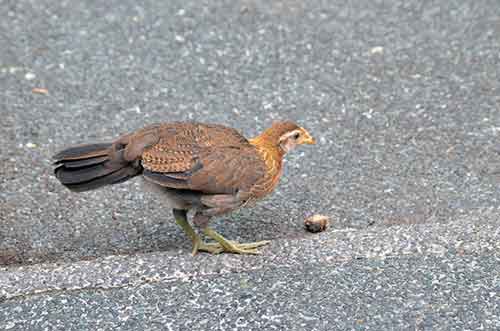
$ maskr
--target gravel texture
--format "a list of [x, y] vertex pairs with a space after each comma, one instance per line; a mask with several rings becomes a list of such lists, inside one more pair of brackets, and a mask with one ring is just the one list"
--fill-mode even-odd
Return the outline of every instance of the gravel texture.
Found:
[[222, 330], [322, 330], [343, 329], [412, 330], [494, 330], [500, 328], [500, 251], [499, 232], [496, 217], [455, 221], [443, 231], [441, 224], [403, 226], [366, 230], [339, 231], [332, 235], [319, 235], [300, 240], [276, 240], [262, 256], [202, 255], [193, 258], [180, 251], [122, 257], [116, 256], [81, 262], [48, 264], [0, 269], [0, 321], [13, 329], [26, 330], [59, 329], [64, 330], [109, 329], [132, 330], [140, 329], [157, 330], [211, 329]]
[[[177, 328], [183, 323], [193, 329], [217, 321], [231, 329], [241, 322], [247, 330], [284, 325], [292, 329], [325, 328], [328, 321], [343, 329], [498, 329], [500, 166], [500, 7], [496, 0], [430, 1], [266, 1], [124, 0], [98, 1], [0, 0], [0, 266], [0, 326], [14, 330], [24, 327], [39, 330], [78, 328], [133, 329], [144, 324], [151, 329]], [[214, 227], [232, 240], [274, 240], [262, 257], [206, 256], [189, 257], [190, 245], [156, 197], [140, 190], [139, 180], [84, 194], [71, 194], [53, 178], [50, 156], [65, 146], [88, 141], [104, 141], [156, 121], [191, 120], [227, 124], [252, 137], [276, 119], [293, 119], [313, 133], [319, 144], [296, 151], [287, 157], [284, 177], [275, 194], [255, 206], [214, 222]], [[313, 214], [324, 214], [333, 221], [326, 232], [316, 235], [305, 233], [302, 220]], [[246, 281], [252, 291], [238, 285]]]
[[[363, 228], [372, 224], [413, 223], [448, 221], [500, 204], [500, 190], [495, 170], [500, 168], [498, 133], [500, 129], [499, 102], [500, 40], [498, 36], [500, 8], [495, 1], [464, 1], [457, 3], [435, 4], [416, 1], [361, 1], [352, 3], [308, 1], [221, 1], [216, 4], [194, 1], [144, 2], [140, 5], [132, 1], [85, 2], [23, 1], [2, 1], [0, 27], [0, 68], [1, 104], [0, 197], [2, 226], [0, 230], [0, 256], [4, 264], [81, 258], [189, 247], [167, 211], [150, 194], [139, 191], [138, 180], [86, 194], [70, 194], [51, 175], [50, 156], [67, 145], [89, 141], [105, 141], [151, 122], [189, 119], [232, 125], [251, 137], [278, 118], [294, 119], [315, 134], [319, 145], [297, 151], [288, 157], [285, 174], [277, 193], [256, 207], [220, 222], [220, 230], [232, 238], [246, 240], [303, 237], [302, 219], [314, 213], [329, 215], [339, 227]], [[47, 88], [49, 95], [32, 94], [32, 88]]]
[[292, 269], [279, 268], [269, 272], [260, 270], [224, 275], [207, 275], [202, 278], [177, 279], [168, 283], [147, 283], [131, 288], [116, 288], [109, 290], [89, 290], [43, 294], [4, 304], [0, 315], [8, 329], [29, 330], [59, 329], [64, 330], [205, 330], [335, 330], [340, 329], [413, 330], [497, 330], [500, 326], [498, 292], [499, 257], [491, 255], [473, 256], [446, 256], [423, 256], [381, 260], [350, 261], [333, 266], [320, 264], [303, 266]]

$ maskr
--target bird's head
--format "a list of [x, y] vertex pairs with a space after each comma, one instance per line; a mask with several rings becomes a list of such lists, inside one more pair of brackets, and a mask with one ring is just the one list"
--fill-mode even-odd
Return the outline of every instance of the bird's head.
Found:
[[286, 153], [293, 149], [299, 145], [308, 144], [315, 144], [315, 139], [309, 134], [307, 130], [290, 121], [285, 121], [283, 122], [276, 122], [259, 136], [251, 140], [252, 143], [261, 144], [270, 144], [276, 147], [279, 147], [282, 152]]

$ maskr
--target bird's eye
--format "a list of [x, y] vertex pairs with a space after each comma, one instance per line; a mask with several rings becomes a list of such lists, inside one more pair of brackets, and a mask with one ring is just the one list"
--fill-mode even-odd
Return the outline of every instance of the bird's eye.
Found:
[[292, 137], [294, 138], [292, 139], [296, 139], [295, 140], [299, 138], [300, 137], [300, 133], [295, 133]]

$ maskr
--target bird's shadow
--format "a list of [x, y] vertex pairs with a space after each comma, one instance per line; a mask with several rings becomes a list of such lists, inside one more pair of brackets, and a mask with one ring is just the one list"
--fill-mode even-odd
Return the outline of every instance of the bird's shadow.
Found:
[[[64, 247], [37, 249], [30, 247], [18, 247], [14, 249], [0, 249], [0, 265], [27, 265], [39, 263], [70, 262], [95, 259], [112, 255], [131, 255], [155, 252], [181, 252], [190, 253], [192, 244], [183, 231], [178, 227], [170, 213], [166, 213], [153, 222], [147, 222], [147, 216], [140, 220], [131, 220], [126, 218], [115, 220], [117, 225], [108, 227], [99, 234], [88, 232], [76, 237], [69, 237], [64, 240]], [[301, 238], [307, 236], [300, 222], [287, 217], [285, 213], [280, 213], [276, 210], [258, 207], [254, 207], [236, 212], [232, 214], [211, 220], [210, 226], [228, 239], [243, 242], [280, 239]], [[123, 225], [128, 223], [128, 227]]]

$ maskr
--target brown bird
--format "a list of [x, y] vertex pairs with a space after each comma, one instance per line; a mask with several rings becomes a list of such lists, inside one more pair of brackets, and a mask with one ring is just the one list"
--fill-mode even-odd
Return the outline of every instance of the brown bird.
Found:
[[[175, 220], [193, 242], [193, 255], [202, 250], [213, 253], [227, 252], [243, 254], [258, 254], [256, 248], [268, 244], [268, 241], [242, 244], [228, 240], [207, 226], [211, 217], [225, 214], [262, 198], [272, 192], [277, 185], [282, 172], [282, 163], [284, 155], [298, 145], [316, 143], [307, 131], [294, 123], [286, 121], [274, 123], [271, 127], [255, 138], [248, 140], [234, 129], [220, 125], [181, 122], [173, 123], [154, 124], [129, 134], [125, 134], [112, 143], [86, 144], [68, 148], [55, 155], [55, 175], [62, 184], [72, 191], [80, 192], [95, 189], [106, 185], [119, 183], [141, 174], [147, 186], [161, 193], [172, 208]], [[216, 243], [205, 243], [191, 226], [186, 216], [189, 210], [194, 210], [193, 223], [200, 228], [205, 235], [213, 239]]]

